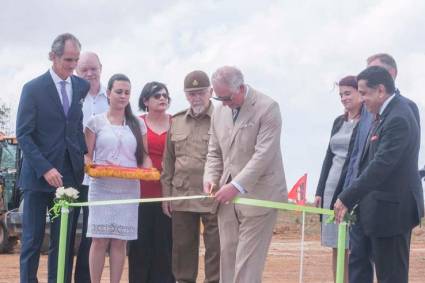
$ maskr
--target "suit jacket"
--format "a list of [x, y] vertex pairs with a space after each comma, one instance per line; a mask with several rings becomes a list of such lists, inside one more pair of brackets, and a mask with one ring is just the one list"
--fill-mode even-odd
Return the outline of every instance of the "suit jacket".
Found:
[[415, 102], [406, 97], [402, 95], [401, 94], [399, 89], [396, 89], [395, 93], [403, 100], [407, 103], [411, 110], [420, 128], [420, 117], [419, 110]]
[[[209, 181], [221, 187], [231, 178], [245, 189], [246, 193], [240, 196], [251, 198], [275, 201], [287, 201], [287, 189], [280, 146], [281, 127], [282, 123], [278, 102], [250, 87], [235, 123], [233, 123], [231, 109], [220, 104], [215, 108], [211, 123], [209, 145], [204, 175], [204, 182]], [[240, 209], [252, 216], [264, 214], [268, 209], [251, 206], [240, 205]]]
[[72, 101], [67, 116], [65, 116], [58, 92], [49, 71], [25, 84], [21, 94], [17, 117], [16, 133], [18, 141], [23, 152], [23, 161], [20, 179], [19, 178], [20, 187], [25, 190], [52, 191], [52, 187], [46, 182], [43, 176], [49, 169], [56, 168], [60, 173], [64, 165], [65, 155], [68, 151], [75, 180], [79, 186], [84, 176], [84, 161], [83, 157], [87, 150], [84, 138], [82, 122], [83, 115], [82, 110], [82, 103], [89, 89], [89, 82], [75, 76], [71, 76], [73, 94]]
[[406, 232], [418, 224], [423, 210], [423, 192], [421, 187], [410, 185], [420, 183], [418, 171], [418, 156], [420, 140], [419, 135], [419, 125], [411, 108], [405, 100], [397, 94], [385, 109], [376, 128], [371, 134], [364, 149], [359, 166], [359, 177], [343, 192], [339, 196], [342, 202], [350, 209], [357, 203], [359, 204], [359, 221], [366, 235], [376, 237], [388, 237], [398, 235]]
[[[420, 119], [419, 110], [415, 102], [414, 102], [408, 98], [402, 95], [398, 89], [396, 89], [396, 93], [402, 100], [406, 101], [409, 106], [410, 107], [417, 122], [419, 127], [419, 137], [421, 137], [421, 133], [420, 128], [421, 128], [420, 123]], [[422, 183], [421, 179], [417, 180], [418, 179], [414, 179], [410, 185], [410, 186], [414, 187], [413, 190], [423, 192]], [[420, 205], [418, 209], [419, 209], [419, 214], [420, 218], [424, 217], [424, 206]], [[423, 196], [418, 196], [416, 197], [420, 199]]]
[[[350, 140], [349, 145], [347, 156], [344, 163], [338, 183], [335, 190], [333, 198], [331, 202], [330, 207], [325, 207], [328, 208], [333, 209], [333, 206], [340, 192], [342, 191], [347, 173], [348, 165], [350, 161], [351, 154], [353, 150], [354, 143], [358, 127], [358, 123], [353, 130]], [[323, 163], [319, 180], [318, 185], [316, 191], [316, 196], [320, 196], [323, 200], [324, 192], [330, 169], [332, 166], [334, 155], [331, 149], [329, 143], [327, 150]], [[335, 135], [340, 129], [343, 123], [346, 119], [346, 113], [337, 117], [334, 121], [333, 126], [331, 132], [331, 137]], [[322, 202], [322, 208], [323, 206], [323, 201]]]

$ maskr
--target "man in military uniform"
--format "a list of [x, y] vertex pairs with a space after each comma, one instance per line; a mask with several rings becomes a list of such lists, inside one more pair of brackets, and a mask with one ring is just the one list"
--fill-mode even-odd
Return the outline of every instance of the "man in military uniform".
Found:
[[[193, 71], [187, 75], [184, 81], [184, 89], [187, 100], [190, 104], [190, 108], [173, 115], [170, 129], [168, 133], [163, 162], [163, 171], [161, 177], [163, 197], [199, 195], [203, 193], [203, 180], [204, 166], [208, 149], [210, 121], [213, 110], [213, 106], [210, 100], [212, 93], [209, 79], [206, 73], [202, 71]], [[205, 282], [219, 282], [220, 245], [216, 211], [217, 205], [212, 198], [201, 199], [176, 201], [163, 203], [163, 212], [172, 219], [172, 238], [173, 242], [172, 255], [172, 265], [173, 273], [177, 282], [182, 283], [196, 282], [198, 268], [200, 219], [204, 227], [203, 234], [205, 249]]]

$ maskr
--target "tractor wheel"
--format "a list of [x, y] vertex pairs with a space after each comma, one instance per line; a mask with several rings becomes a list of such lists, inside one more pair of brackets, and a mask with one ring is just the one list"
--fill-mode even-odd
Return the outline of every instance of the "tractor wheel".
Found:
[[17, 240], [19, 240], [15, 237], [9, 237], [6, 227], [3, 221], [0, 221], [0, 254], [7, 253], [12, 253], [15, 246], [17, 244]]
[[3, 221], [0, 221], [0, 253], [6, 253], [8, 249], [9, 243], [8, 238], [8, 234], [6, 228], [6, 227]]

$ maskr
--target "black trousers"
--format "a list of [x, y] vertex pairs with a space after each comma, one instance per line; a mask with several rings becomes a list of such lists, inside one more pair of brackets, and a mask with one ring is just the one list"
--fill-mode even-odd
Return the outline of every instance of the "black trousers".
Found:
[[145, 203], [139, 205], [138, 232], [138, 239], [133, 241], [129, 241], [129, 252], [128, 256], [129, 272], [129, 283], [174, 283], [175, 280], [172, 274], [171, 264], [172, 250], [171, 225], [171, 219], [162, 212], [161, 203]]
[[379, 283], [407, 283], [408, 281], [409, 261], [411, 230], [403, 234], [391, 237], [379, 238], [370, 237], [372, 252], [375, 264], [376, 274]]

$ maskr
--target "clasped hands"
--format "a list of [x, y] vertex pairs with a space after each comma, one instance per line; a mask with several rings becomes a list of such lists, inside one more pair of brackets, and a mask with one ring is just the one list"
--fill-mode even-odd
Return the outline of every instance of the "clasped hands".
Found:
[[217, 201], [221, 203], [228, 204], [239, 194], [239, 191], [233, 184], [229, 183], [221, 187], [218, 191], [214, 192], [215, 185], [207, 181], [204, 185], [204, 193], [214, 196], [214, 197]]

